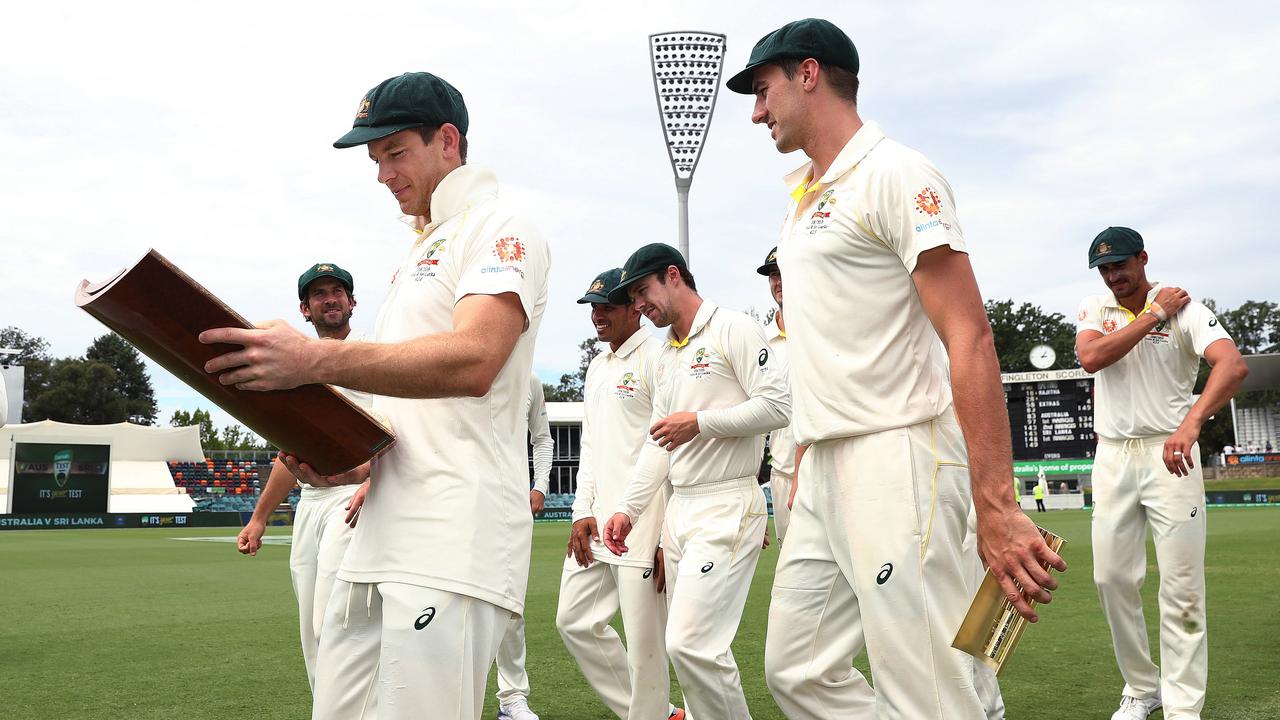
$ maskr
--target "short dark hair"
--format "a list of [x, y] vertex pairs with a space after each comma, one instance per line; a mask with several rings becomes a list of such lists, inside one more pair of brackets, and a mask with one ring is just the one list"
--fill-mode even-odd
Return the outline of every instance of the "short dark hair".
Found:
[[[424, 144], [430, 144], [434, 139], [438, 131], [440, 126], [432, 127], [427, 127], [423, 126], [418, 128]], [[459, 153], [462, 164], [466, 164], [467, 158], [468, 142], [466, 136], [460, 133], [459, 142]]]
[[[696, 282], [691, 272], [685, 267], [676, 265], [682, 282], [695, 292], [697, 291]], [[656, 273], [659, 283], [665, 285], [667, 274], [665, 268], [663, 271]]]
[[[856, 106], [859, 83], [857, 75], [843, 68], [832, 65], [822, 63], [818, 61], [821, 69], [837, 96]], [[794, 79], [797, 70], [803, 60], [794, 58], [780, 59], [777, 64], [788, 80]]]

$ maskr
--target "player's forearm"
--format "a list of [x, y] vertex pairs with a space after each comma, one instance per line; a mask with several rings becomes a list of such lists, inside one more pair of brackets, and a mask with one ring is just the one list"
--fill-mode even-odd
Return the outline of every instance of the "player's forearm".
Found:
[[670, 464], [669, 453], [651, 441], [645, 443], [627, 486], [622, 499], [616, 511], [624, 513], [634, 523], [649, 504], [658, 490], [668, 477]]
[[410, 398], [478, 397], [487, 393], [506, 359], [506, 354], [496, 364], [493, 357], [487, 357], [488, 345], [474, 333], [445, 332], [395, 344], [352, 342], [326, 345], [324, 353], [317, 360], [315, 382], [327, 383], [384, 396]]
[[546, 436], [535, 438], [532, 452], [534, 487], [545, 495], [548, 493], [550, 472], [553, 464], [554, 442], [548, 433]]
[[1136, 317], [1134, 321], [1118, 332], [1098, 337], [1083, 343], [1077, 343], [1077, 352], [1083, 369], [1092, 374], [1119, 361], [1139, 343], [1160, 321], [1153, 313], [1145, 312]]
[[711, 438], [746, 437], [764, 434], [789, 425], [791, 416], [790, 398], [784, 393], [773, 393], [752, 397], [737, 405], [722, 409], [697, 411], [700, 435]]
[[1198, 430], [1211, 417], [1234, 397], [1248, 373], [1248, 369], [1243, 360], [1238, 354], [1214, 365], [1206, 381], [1204, 389], [1183, 422], [1192, 422]]
[[1011, 487], [1007, 479], [1013, 476], [1010, 427], [1004, 401], [998, 362], [988, 326], [983, 325], [984, 330], [960, 342], [953, 341], [948, 350], [950, 356], [954, 406], [967, 446], [974, 503], [978, 513], [1005, 512], [1015, 510]]
[[266, 485], [262, 491], [253, 513], [252, 520], [264, 523], [270, 515], [287, 497], [297, 482], [284, 464], [278, 461], [273, 463]]

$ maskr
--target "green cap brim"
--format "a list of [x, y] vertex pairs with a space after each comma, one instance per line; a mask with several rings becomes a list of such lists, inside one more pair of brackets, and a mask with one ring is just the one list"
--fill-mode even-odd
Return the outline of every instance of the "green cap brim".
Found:
[[608, 300], [609, 304], [618, 305], [623, 305], [630, 304], [631, 300], [627, 288], [642, 279], [650, 275], [656, 274], [659, 271], [655, 269], [627, 278], [608, 294]]
[[575, 302], [579, 304], [597, 303], [604, 304], [612, 304], [607, 296], [597, 293], [588, 293]]
[[353, 127], [350, 131], [333, 143], [333, 147], [343, 149], [362, 145], [388, 136], [403, 130], [416, 127], [422, 127], [424, 123], [412, 123], [388, 125], [372, 127], [368, 126], [361, 126]]
[[778, 265], [775, 263], [768, 263], [758, 267], [756, 272], [762, 276], [766, 276], [770, 275], [772, 271], [778, 269]]
[[1126, 253], [1124, 254], [1112, 254], [1099, 257], [1091, 260], [1088, 267], [1091, 269], [1105, 264], [1123, 261], [1137, 253]]
[[755, 69], [770, 62], [776, 62], [776, 60], [767, 60], [751, 64], [730, 78], [726, 83], [726, 87], [731, 91], [741, 94], [749, 95], [753, 94], [752, 85]]

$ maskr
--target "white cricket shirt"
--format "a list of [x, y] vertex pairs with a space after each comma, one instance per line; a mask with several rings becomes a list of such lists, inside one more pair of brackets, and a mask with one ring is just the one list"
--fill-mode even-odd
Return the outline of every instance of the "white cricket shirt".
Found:
[[951, 188], [941, 174], [923, 155], [887, 138], [875, 123], [867, 123], [851, 138], [826, 173], [814, 182], [811, 162], [785, 178], [793, 194], [779, 242], [778, 263], [786, 279], [788, 346], [793, 411], [793, 431], [799, 444], [872, 433], [919, 423], [940, 416], [952, 403], [944, 347], [923, 308], [911, 278], [920, 253], [945, 244], [958, 252], [966, 249], [957, 219]]
[[[789, 476], [795, 476], [796, 441], [791, 425], [789, 425], [770, 432], [770, 466], [776, 470]], [[785, 377], [789, 377], [789, 364], [787, 352], [787, 334], [781, 330], [777, 330], [768, 342], [779, 372]]]
[[687, 340], [678, 340], [671, 329], [654, 365], [654, 401], [650, 425], [676, 412], [697, 412], [699, 434], [693, 440], [669, 452], [648, 437], [617, 512], [625, 512], [634, 523], [666, 479], [677, 488], [757, 476], [763, 451], [764, 433], [786, 426], [790, 419], [790, 397], [785, 374], [778, 369], [761, 324], [745, 314], [721, 308], [705, 299], [695, 315]]
[[[1116, 362], [1095, 374], [1094, 430], [1102, 437], [1116, 440], [1172, 434], [1192, 407], [1191, 397], [1201, 357], [1212, 342], [1231, 339], [1212, 312], [1200, 302], [1190, 302], [1168, 321], [1157, 325], [1132, 349]], [[1078, 312], [1077, 332], [1092, 330], [1108, 335], [1125, 327], [1137, 317], [1121, 305], [1111, 293], [1086, 297]], [[1145, 300], [1148, 307], [1156, 295], [1160, 285], [1154, 282]]]
[[549, 252], [545, 241], [529, 222], [506, 209], [498, 197], [498, 184], [490, 171], [467, 164], [450, 172], [430, 198], [432, 223], [421, 227], [408, 257], [395, 274], [376, 323], [375, 341], [396, 343], [453, 330], [454, 305], [467, 295], [516, 293], [529, 323], [487, 395], [477, 398], [412, 399], [376, 396], [374, 408], [388, 418], [399, 441], [374, 464], [372, 486], [338, 577], [356, 583], [399, 582], [468, 595], [521, 614], [530, 559], [532, 517], [529, 511], [525, 411], [535, 338], [546, 301]]
[[[584, 411], [580, 458], [572, 521], [594, 517], [600, 533], [620, 502], [647, 438], [652, 416], [652, 372], [660, 344], [643, 326], [614, 351], [606, 349], [592, 359], [587, 371], [584, 390]], [[598, 540], [592, 542], [591, 550], [597, 560], [611, 564], [647, 568], [651, 567], [663, 523], [669, 492], [665, 486], [657, 491], [634, 525], [627, 541], [629, 551], [621, 556], [614, 555]]]
[[[317, 487], [298, 480], [301, 489], [300, 500], [307, 501], [323, 497], [331, 498], [335, 495], [345, 494], [354, 495], [360, 485], [343, 485], [327, 487]], [[362, 391], [336, 386], [331, 387], [365, 411], [373, 415], [373, 401], [374, 395]], [[347, 337], [341, 340], [337, 340], [330, 338], [324, 341], [343, 342], [360, 342], [366, 340], [363, 331], [352, 329]]]
[[529, 441], [532, 447], [533, 488], [541, 492], [545, 498], [549, 491], [549, 477], [553, 461], [554, 449], [554, 441], [550, 431], [548, 415], [546, 411], [544, 390], [541, 381], [537, 375], [531, 375], [529, 383], [529, 393], [526, 407]]

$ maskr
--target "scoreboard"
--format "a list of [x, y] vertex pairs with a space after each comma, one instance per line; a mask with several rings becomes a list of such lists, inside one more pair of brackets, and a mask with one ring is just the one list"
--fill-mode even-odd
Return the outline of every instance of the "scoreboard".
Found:
[[10, 486], [12, 495], [12, 514], [75, 513], [106, 513], [108, 504], [109, 486], [110, 444], [35, 443], [15, 442], [12, 482]]
[[1093, 418], [1093, 377], [1081, 369], [1002, 374], [1006, 406], [1010, 420], [1014, 460], [1084, 459], [1093, 457], [1096, 445]]

